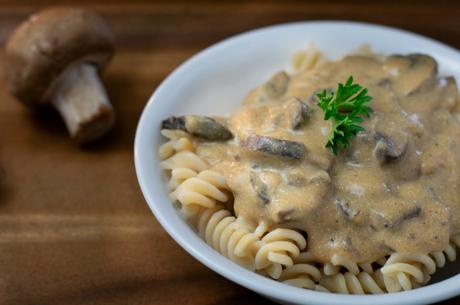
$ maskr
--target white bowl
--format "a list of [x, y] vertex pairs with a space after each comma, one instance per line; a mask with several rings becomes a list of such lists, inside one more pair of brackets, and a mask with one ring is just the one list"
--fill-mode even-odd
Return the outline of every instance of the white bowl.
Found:
[[376, 25], [350, 22], [301, 22], [268, 27], [248, 32], [225, 40], [202, 51], [184, 63], [166, 78], [151, 97], [143, 112], [137, 129], [135, 141], [135, 164], [138, 180], [145, 198], [155, 216], [172, 237], [187, 251], [201, 262], [221, 275], [266, 297], [287, 304], [332, 305], [387, 304], [426, 304], [449, 298], [460, 294], [460, 275], [456, 275], [433, 284], [410, 291], [381, 295], [354, 296], [317, 292], [288, 286], [246, 270], [222, 256], [206, 245], [176, 212], [168, 197], [164, 176], [159, 166], [158, 147], [163, 140], [160, 134], [160, 122], [171, 115], [190, 114], [227, 114], [238, 106], [247, 92], [265, 80], [275, 72], [290, 66], [290, 61], [294, 52], [306, 48], [312, 41], [328, 58], [335, 58], [350, 52], [365, 43], [370, 44], [374, 51], [385, 54], [418, 52], [430, 54], [438, 61], [441, 74], [452, 74], [460, 84], [460, 54], [457, 50], [426, 37], [400, 30]]

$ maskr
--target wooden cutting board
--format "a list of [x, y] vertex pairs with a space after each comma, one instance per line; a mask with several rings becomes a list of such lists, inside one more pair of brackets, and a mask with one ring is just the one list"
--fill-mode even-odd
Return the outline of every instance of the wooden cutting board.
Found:
[[[62, 122], [55, 112], [49, 109], [32, 112], [20, 105], [6, 92], [2, 70], [0, 70], [0, 305], [86, 304], [272, 304], [261, 297], [219, 276], [196, 261], [176, 244], [159, 225], [145, 203], [136, 180], [133, 163], [133, 141], [138, 118], [148, 98], [161, 81], [178, 65], [196, 52], [228, 36], [257, 27], [283, 22], [319, 19], [346, 19], [380, 23], [399, 27], [428, 35], [460, 49], [460, 6], [454, 2], [434, 1], [387, 1], [379, 3], [360, 1], [329, 2], [323, 1], [227, 1], [217, 4], [212, 1], [189, 2], [153, 1], [101, 1], [79, 0], [79, 4], [97, 11], [107, 18], [117, 35], [117, 54], [103, 75], [103, 80], [119, 117], [114, 129], [106, 138], [91, 146], [79, 147], [69, 140]], [[0, 43], [2, 47], [10, 32], [30, 13], [59, 1], [0, 0]], [[0, 63], [5, 65], [3, 54], [0, 50]], [[458, 298], [442, 304], [457, 304]]]

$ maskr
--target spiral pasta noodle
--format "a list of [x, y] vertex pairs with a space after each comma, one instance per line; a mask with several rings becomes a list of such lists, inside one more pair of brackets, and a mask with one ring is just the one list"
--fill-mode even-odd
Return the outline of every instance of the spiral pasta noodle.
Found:
[[168, 141], [160, 146], [159, 153], [160, 158], [162, 161], [160, 164], [161, 168], [169, 173], [168, 190], [173, 191], [186, 179], [197, 175], [198, 172], [208, 168], [207, 163], [194, 153], [194, 146], [190, 139], [186, 135], [186, 134], [180, 131], [162, 130], [162, 135], [169, 139]]
[[310, 44], [306, 50], [300, 51], [295, 53], [292, 59], [292, 65], [294, 69], [298, 72], [313, 69], [321, 60], [322, 55], [313, 44]]
[[260, 270], [264, 269], [270, 277], [277, 279], [281, 276], [282, 268], [284, 266], [292, 266], [294, 263], [293, 258], [297, 257], [300, 253], [300, 251], [306, 247], [306, 240], [301, 234], [296, 231], [289, 229], [284, 229], [278, 228], [265, 235], [262, 239], [262, 245], [257, 252], [255, 259], [256, 269]]
[[384, 277], [385, 286], [388, 292], [395, 292], [403, 290], [410, 290], [429, 281], [430, 277], [436, 270], [436, 268], [440, 268], [444, 266], [447, 260], [452, 261], [456, 260], [456, 248], [458, 245], [458, 238], [454, 239], [449, 244], [447, 248], [442, 251], [433, 252], [429, 254], [411, 253], [406, 254], [402, 253], [392, 253], [381, 270]]
[[223, 255], [245, 267], [250, 270], [255, 271], [254, 257], [253, 252], [259, 247], [258, 242], [260, 241], [257, 235], [254, 234], [254, 227], [240, 218], [235, 217], [227, 210], [220, 206], [217, 206], [213, 208], [204, 210], [199, 217], [198, 225], [197, 225], [199, 234], [205, 241], [217, 251]]
[[228, 196], [222, 190], [227, 189], [224, 178], [218, 173], [208, 169], [209, 165], [194, 152], [194, 145], [186, 135], [180, 131], [162, 130], [162, 134], [170, 140], [160, 146], [160, 157], [163, 161], [159, 164], [164, 170], [169, 171], [170, 177], [168, 184], [168, 188], [171, 192], [170, 197], [173, 202], [179, 202], [181, 205], [181, 211], [187, 217], [191, 217], [199, 212], [200, 207], [213, 208], [217, 201], [224, 202], [228, 201]]
[[358, 264], [359, 268], [363, 270], [356, 273], [349, 271], [344, 273], [338, 272], [334, 274], [324, 274], [319, 283], [332, 292], [348, 294], [378, 294], [388, 292], [394, 292], [413, 289], [425, 283], [429, 280], [429, 276], [434, 273], [436, 269], [444, 266], [447, 260], [452, 261], [456, 259], [456, 248], [457, 244], [452, 241], [447, 248], [443, 251], [434, 252], [429, 254], [410, 254], [394, 253], [389, 257], [381, 268], [374, 271], [368, 269], [373, 267], [369, 264]]
[[320, 284], [325, 287], [329, 290], [336, 293], [349, 294], [381, 294], [385, 292], [384, 284], [382, 281], [381, 275], [379, 276], [380, 271], [376, 271], [373, 273], [369, 273], [365, 271], [360, 272], [357, 274], [348, 271], [344, 273], [338, 273], [334, 275], [330, 276], [324, 275], [321, 279]]
[[181, 182], [171, 194], [171, 198], [173, 201], [178, 200], [183, 205], [198, 205], [207, 208], [213, 208], [216, 204], [216, 202], [226, 202], [229, 198], [222, 190], [227, 189], [224, 178], [218, 173], [212, 170], [204, 170], [194, 175], [190, 172], [190, 176]]
[[284, 269], [279, 279], [282, 282], [289, 285], [301, 288], [311, 289], [312, 290], [328, 292], [329, 290], [325, 287], [316, 283], [321, 279], [321, 274], [318, 268], [312, 265], [308, 264], [295, 264]]
[[[352, 273], [356, 275], [363, 271], [371, 274], [374, 270], [372, 263], [379, 263], [379, 262], [374, 262], [358, 263], [352, 262], [345, 258], [337, 255], [335, 255], [331, 258], [331, 262], [325, 263], [323, 267], [323, 273], [329, 276], [334, 275], [340, 272], [341, 268], [345, 268], [347, 271]], [[381, 258], [384, 260], [380, 260], [380, 265], [383, 265], [385, 261], [385, 258]]]
[[174, 154], [170, 157], [161, 162], [160, 165], [164, 170], [168, 170], [173, 171], [179, 169], [187, 169], [195, 171], [197, 173], [206, 169], [209, 168], [208, 164], [192, 151], [181, 151]]
[[354, 274], [358, 274], [359, 272], [359, 268], [358, 264], [338, 255], [334, 255], [331, 259], [331, 262], [325, 264], [323, 270], [326, 275], [332, 275], [337, 274], [340, 270], [341, 266], [345, 268], [350, 272]]
[[198, 224], [198, 231], [200, 236], [217, 251], [223, 255], [251, 270], [263, 270], [273, 278], [279, 278], [281, 274], [283, 266], [292, 266], [293, 262], [292, 257], [298, 256], [300, 249], [306, 247], [306, 242], [302, 235], [295, 231], [287, 229], [275, 229], [261, 238], [266, 229], [261, 225], [255, 227], [248, 222], [239, 217], [232, 216], [231, 212], [220, 206], [216, 206], [212, 208], [206, 209], [200, 214]]
[[170, 130], [164, 129], [160, 131], [164, 137], [168, 139], [168, 141], [160, 146], [159, 151], [159, 156], [161, 160], [166, 159], [176, 153], [182, 151], [194, 151], [194, 145], [190, 140], [188, 135], [184, 132], [177, 130]]
[[[337, 256], [335, 259], [328, 263], [323, 264], [322, 273], [319, 283], [320, 285], [329, 291], [337, 293], [348, 294], [379, 294], [385, 292], [383, 280], [383, 277], [379, 269], [375, 270], [372, 264], [383, 265], [387, 259], [383, 258], [373, 263], [354, 263], [350, 264], [343, 258], [338, 259]], [[317, 260], [311, 255], [304, 255], [303, 260], [309, 262], [317, 262]], [[342, 268], [348, 271], [342, 272]]]
[[322, 276], [320, 269], [316, 265], [317, 261], [312, 254], [307, 251], [300, 253], [294, 260], [294, 265], [286, 267], [282, 272], [279, 280], [286, 284], [297, 287], [309, 289], [319, 291], [328, 292], [329, 290], [323, 286], [317, 284], [320, 280]]

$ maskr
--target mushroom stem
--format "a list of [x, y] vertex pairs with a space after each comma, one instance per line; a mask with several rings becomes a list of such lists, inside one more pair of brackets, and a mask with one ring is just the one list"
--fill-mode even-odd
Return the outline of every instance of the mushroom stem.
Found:
[[115, 115], [104, 88], [98, 76], [96, 66], [83, 62], [70, 66], [57, 81], [54, 88], [54, 92], [51, 98], [52, 105], [58, 110], [62, 117], [72, 138], [76, 139], [80, 143], [87, 142], [99, 138], [104, 134], [113, 126], [115, 119]]

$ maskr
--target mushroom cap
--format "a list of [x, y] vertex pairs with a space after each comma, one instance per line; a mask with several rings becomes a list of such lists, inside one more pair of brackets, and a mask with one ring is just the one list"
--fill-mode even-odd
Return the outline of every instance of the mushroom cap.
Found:
[[110, 59], [114, 50], [114, 35], [102, 17], [94, 13], [80, 8], [64, 7], [56, 7], [41, 11], [31, 16], [15, 30], [6, 43], [6, 71], [8, 88], [20, 101], [29, 106], [35, 106], [43, 104], [49, 99], [54, 82], [68, 66], [81, 60], [96, 65], [101, 70]]

